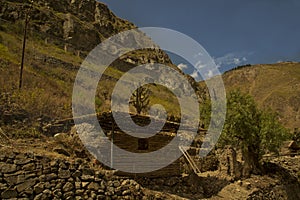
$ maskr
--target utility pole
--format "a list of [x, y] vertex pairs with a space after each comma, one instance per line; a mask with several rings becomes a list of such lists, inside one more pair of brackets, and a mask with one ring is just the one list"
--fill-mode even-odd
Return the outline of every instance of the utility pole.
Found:
[[111, 138], [111, 167], [113, 170], [113, 155], [114, 157], [113, 153], [113, 149], [114, 143], [113, 145], [114, 139], [114, 137], [115, 125], [112, 117], [112, 123]]
[[19, 89], [23, 88], [22, 87], [23, 75], [24, 61], [25, 55], [26, 43], [27, 33], [27, 29], [29, 22], [30, 17], [29, 13], [31, 10], [33, 5], [33, 1], [31, 1], [31, 4], [27, 11], [26, 10], [25, 17], [25, 23], [24, 27], [23, 44], [22, 50], [21, 65], [20, 70], [19, 85]]

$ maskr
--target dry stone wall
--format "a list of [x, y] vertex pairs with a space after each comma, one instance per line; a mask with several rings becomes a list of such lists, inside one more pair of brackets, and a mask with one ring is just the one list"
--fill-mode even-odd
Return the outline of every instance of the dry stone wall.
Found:
[[9, 153], [1, 153], [0, 158], [0, 199], [9, 199], [13, 198], [22, 199], [104, 199], [142, 199], [144, 195], [142, 187], [136, 181], [125, 178], [115, 176], [110, 172], [102, 170], [96, 170], [87, 163], [81, 159], [77, 159], [73, 161], [68, 161], [64, 159], [56, 158], [52, 158], [32, 153], [25, 153], [11, 152]]

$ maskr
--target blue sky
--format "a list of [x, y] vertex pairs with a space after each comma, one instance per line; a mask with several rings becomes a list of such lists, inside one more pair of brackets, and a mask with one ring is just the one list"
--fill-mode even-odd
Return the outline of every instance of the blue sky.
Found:
[[[188, 0], [184, 1], [172, 0], [153, 0], [149, 1], [141, 0], [101, 0], [119, 17], [129, 20], [139, 27], [163, 27], [173, 29], [181, 32], [191, 37], [200, 43], [215, 60], [216, 64], [220, 66], [221, 72], [238, 65], [265, 63], [274, 63], [280, 61], [300, 61], [300, 1], [296, 0], [208, 0]], [[175, 58], [175, 64], [179, 64]]]

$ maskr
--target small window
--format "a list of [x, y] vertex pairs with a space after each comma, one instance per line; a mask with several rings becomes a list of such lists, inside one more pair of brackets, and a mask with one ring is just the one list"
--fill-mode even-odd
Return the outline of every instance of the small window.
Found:
[[149, 143], [147, 138], [139, 138], [138, 141], [138, 150], [148, 150], [149, 148]]

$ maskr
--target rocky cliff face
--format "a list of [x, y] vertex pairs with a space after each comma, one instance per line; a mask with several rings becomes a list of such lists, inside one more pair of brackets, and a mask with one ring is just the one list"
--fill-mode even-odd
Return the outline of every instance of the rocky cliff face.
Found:
[[[126, 30], [137, 28], [132, 23], [117, 17], [110, 11], [106, 5], [94, 0], [52, 0], [54, 1], [45, 0], [33, 1], [32, 5], [29, 0], [23, 1], [4, 0], [0, 2], [1, 11], [0, 16], [1, 19], [12, 23], [22, 25], [27, 12], [30, 17], [30, 30], [31, 34], [40, 39], [45, 40], [46, 43], [53, 43], [59, 47], [78, 54], [80, 53], [83, 57], [86, 55], [95, 47], [100, 43], [111, 36]], [[160, 63], [171, 63], [171, 62], [167, 55], [162, 51], [150, 51], [152, 52], [147, 52], [137, 58], [136, 55], [128, 55], [129, 59], [124, 59], [124, 61], [133, 62], [137, 64], [150, 61], [160, 61]], [[141, 38], [131, 38], [131, 40], [146, 43], [151, 43], [150, 39], [146, 37]], [[23, 34], [21, 30], [19, 34]]]
[[89, 51], [106, 38], [121, 31], [127, 30], [136, 27], [131, 23], [115, 16], [107, 7], [107, 6], [94, 0], [58, 0], [50, 1], [46, 0], [34, 1], [30, 9], [30, 1], [20, 1], [19, 2], [9, 0], [0, 2], [1, 10], [0, 18], [15, 23], [17, 23], [24, 20], [26, 11], [30, 16], [30, 26], [32, 27], [31, 31], [36, 33], [40, 37], [61, 45], [68, 44], [72, 48], [82, 51]]

